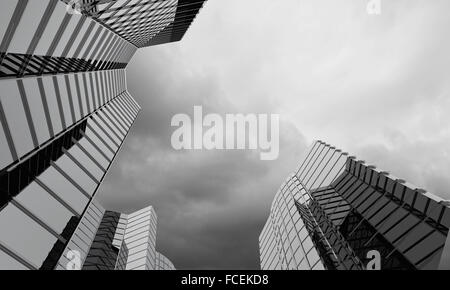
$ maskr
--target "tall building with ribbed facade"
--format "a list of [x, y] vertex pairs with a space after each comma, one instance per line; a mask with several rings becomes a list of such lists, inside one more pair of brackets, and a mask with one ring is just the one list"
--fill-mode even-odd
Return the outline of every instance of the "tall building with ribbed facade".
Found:
[[[204, 4], [205, 0], [132, 0], [106, 0], [98, 1], [90, 0], [81, 2], [78, 7], [81, 13], [93, 18], [100, 23], [137, 47], [145, 47], [169, 42], [173, 42], [181, 40]], [[64, 1], [70, 4], [69, 0]]]
[[[63, 254], [57, 262], [55, 269], [60, 270], [65, 270], [73, 268], [83, 270], [175, 270], [174, 266], [170, 260], [156, 250], [156, 232], [157, 216], [152, 206], [147, 207], [129, 214], [125, 214], [113, 211], [105, 210], [95, 198], [88, 207], [87, 212], [84, 218], [75, 230], [71, 240], [66, 247]], [[52, 260], [45, 261], [53, 264]], [[54, 247], [58, 247], [56, 243]], [[74, 265], [75, 262], [79, 264]]]
[[[67, 249], [79, 248], [79, 252], [95, 253], [109, 235], [109, 226], [117, 221], [118, 215], [102, 209], [94, 197], [106, 174], [123, 144], [140, 110], [139, 106], [128, 91], [126, 81], [126, 67], [138, 48], [180, 40], [203, 5], [203, 1], [150, 1], [146, 0], [114, 1], [4, 0], [0, 12], [0, 238], [0, 269], [53, 269], [57, 268]], [[86, 226], [95, 220], [99, 222], [99, 233], [98, 237]], [[113, 255], [103, 262], [109, 267], [114, 262]], [[86, 268], [95, 264], [95, 258], [86, 260]]]
[[317, 140], [306, 153], [299, 167], [282, 185], [276, 195], [271, 207], [270, 214], [259, 238], [261, 269], [321, 270], [325, 269], [338, 270], [362, 270], [367, 269], [390, 270], [413, 270], [450, 269], [450, 209], [449, 202], [373, 166], [369, 165], [326, 143]]

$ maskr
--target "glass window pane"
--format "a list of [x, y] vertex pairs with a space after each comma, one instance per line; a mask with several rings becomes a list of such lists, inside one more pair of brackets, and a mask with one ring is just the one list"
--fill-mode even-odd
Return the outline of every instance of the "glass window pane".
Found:
[[[67, 25], [63, 33], [59, 42], [58, 43], [59, 45], [57, 46], [53, 55], [58, 57], [62, 56], [64, 49], [73, 33], [74, 30], [79, 21], [81, 21], [81, 17], [72, 17], [68, 24]], [[62, 9], [56, 9], [59, 10], [58, 13], [64, 13], [60, 10]]]
[[2, 5], [2, 9], [0, 9], [0, 39], [3, 39], [9, 24], [15, 8], [17, 4], [17, 1], [3, 1]]
[[307, 258], [311, 266], [312, 265], [313, 265], [320, 259], [316, 250], [315, 249], [314, 247], [307, 255]]
[[100, 30], [101, 30], [100, 32], [94, 41], [93, 45], [91, 46], [88, 54], [86, 57], [86, 59], [93, 59], [93, 58], [97, 52], [94, 48], [97, 46], [97, 45], [102, 39], [103, 34], [107, 32], [107, 29], [102, 29], [104, 28], [99, 25], [98, 24]]
[[109, 136], [111, 136], [116, 143], [119, 144], [121, 143], [121, 137], [123, 140], [123, 136], [121, 133], [117, 128], [105, 115], [103, 111], [104, 110], [102, 110], [98, 112], [98, 115], [102, 117], [103, 120], [99, 119], [101, 118], [96, 118], [96, 119], [102, 128], [103, 128], [107, 131]]
[[[57, 239], [38, 224], [14, 206], [10, 204], [0, 212], [0, 232], [2, 233], [0, 237], [1, 241], [10, 249], [18, 253], [28, 261], [39, 268], [52, 248]], [[11, 226], [13, 222], [15, 226]]]
[[[118, 146], [111, 140], [116, 140], [111, 138], [103, 132], [108, 132], [108, 134], [112, 134], [106, 130], [102, 130], [104, 128], [103, 126], [101, 130], [94, 121], [93, 122], [91, 118], [90, 120], [89, 118], [88, 123], [102, 139], [113, 151], [114, 149], [114, 152], [118, 150]], [[98, 118], [95, 120], [98, 121]], [[101, 124], [100, 122], [97, 123]]]
[[14, 35], [8, 48], [8, 52], [25, 54], [34, 35], [37, 28], [38, 27], [47, 5], [46, 1], [28, 1], [28, 3], [16, 29]]
[[69, 74], [66, 80], [68, 80], [69, 88], [71, 93], [70, 95], [72, 98], [74, 112], [76, 121], [79, 121], [81, 118], [80, 109], [79, 98], [76, 87], [75, 79], [73, 74]]
[[99, 164], [105, 169], [109, 166], [109, 163], [105, 157], [85, 138], [83, 138], [79, 141], [79, 145], [83, 147]]
[[2, 94], [0, 96], [4, 111], [18, 155], [21, 156], [34, 148], [26, 117], [19, 92], [17, 84], [15, 80], [2, 80], [0, 82], [2, 90]]
[[[51, 16], [49, 21], [43, 34], [39, 41], [39, 42], [34, 52], [35, 55], [46, 55], [51, 44], [56, 35], [57, 32], [64, 18], [64, 13], [60, 13], [57, 8], [55, 9]], [[58, 5], [65, 5], [63, 4], [59, 4], [58, 2]]]
[[87, 98], [89, 106], [89, 113], [91, 113], [95, 110], [96, 106], [96, 101], [95, 103], [94, 95], [92, 92], [92, 90], [90, 78], [90, 74], [86, 73], [82, 73], [84, 74], [81, 74], [83, 81], [83, 83], [87, 90]]
[[102, 150], [103, 153], [110, 159], [112, 159], [114, 155], [99, 138], [93, 132], [90, 128], [87, 127], [85, 132], [86, 134], [93, 143]]
[[11, 163], [13, 160], [9, 147], [7, 143], [7, 140], [3, 130], [3, 128], [1, 125], [0, 130], [0, 169], [2, 169]]
[[43, 221], [59, 234], [61, 234], [68, 221], [73, 215], [72, 213], [35, 182], [33, 182], [22, 191], [15, 199], [22, 205]]
[[[89, 45], [97, 30], [98, 29], [100, 28], [100, 25], [94, 25], [93, 28], [85, 42], [82, 44], [82, 48], [79, 53], [78, 58], [82, 58], [84, 55], [87, 49], [91, 47]], [[90, 22], [89, 18], [86, 22]]]
[[43, 105], [38, 86], [36, 79], [32, 78], [26, 78], [23, 80], [26, 96], [32, 117], [32, 121], [35, 129], [39, 144], [41, 144], [48, 140], [50, 137], [49, 131]]
[[94, 99], [95, 109], [96, 109], [102, 105], [99, 104], [101, 104], [97, 91], [97, 87], [95, 79], [95, 74], [93, 73], [89, 73], [88, 76], [91, 87], [92, 98]]
[[69, 98], [65, 83], [64, 76], [58, 75], [57, 77], [60, 94], [63, 109], [64, 117], [66, 122], [66, 126], [68, 127], [74, 123], [73, 119], [72, 118], [71, 109], [69, 101]]
[[56, 162], [57, 165], [68, 175], [82, 188], [91, 196], [97, 185], [97, 183], [93, 180], [76, 164], [66, 155], [62, 155]]
[[88, 114], [88, 110], [86, 97], [85, 92], [84, 83], [83, 83], [81, 75], [77, 74], [74, 76], [76, 81], [74, 85], [78, 84], [79, 88], [81, 104], [81, 107], [84, 115], [82, 117], [86, 116]]
[[105, 109], [101, 111], [105, 114], [105, 117], [103, 117], [107, 120], [111, 119], [113, 123], [114, 122], [115, 127], [113, 127], [117, 132], [119, 136], [123, 139], [125, 136], [127, 132], [126, 129], [127, 127], [119, 116], [112, 114], [111, 113], [109, 110]]
[[97, 180], [100, 180], [104, 173], [83, 151], [76, 146], [73, 146], [69, 151], [69, 153], [89, 171]]
[[7, 254], [0, 250], [0, 270], [27, 270], [28, 268], [23, 265]]
[[[81, 41], [86, 34], [88, 28], [91, 23], [92, 22], [88, 19], [83, 25], [74, 42], [69, 51], [68, 56], [69, 57], [74, 57], [74, 53], [75, 53]], [[58, 14], [60, 14], [59, 12]]]
[[39, 179], [47, 186], [52, 190], [80, 214], [82, 213], [84, 209], [88, 202], [88, 199], [75, 187], [66, 179], [58, 172], [53, 167], [49, 167], [44, 173], [39, 176]]
[[126, 128], [130, 126], [132, 123], [132, 122], [129, 116], [124, 113], [124, 112], [117, 102], [117, 100], [115, 99], [110, 103], [110, 107], [114, 108], [114, 111], [112, 108], [111, 111], [115, 114], [119, 114], [126, 123], [124, 125]]
[[62, 125], [61, 118], [59, 110], [58, 103], [57, 99], [53, 82], [51, 77], [43, 77], [42, 79], [45, 92], [46, 99], [48, 104], [50, 117], [51, 119], [54, 132], [56, 134], [62, 131]]

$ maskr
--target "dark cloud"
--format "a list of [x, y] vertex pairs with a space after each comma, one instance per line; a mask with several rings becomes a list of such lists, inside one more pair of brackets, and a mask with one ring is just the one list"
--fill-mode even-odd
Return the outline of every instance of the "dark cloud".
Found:
[[[127, 212], [135, 210], [148, 204], [153, 204], [158, 215], [158, 246], [179, 268], [259, 268], [258, 237], [268, 215], [271, 201], [282, 181], [295, 167], [307, 143], [299, 132], [290, 122], [282, 121], [280, 125], [280, 155], [277, 161], [261, 161], [257, 152], [236, 150], [226, 151], [175, 151], [170, 144], [170, 138], [174, 128], [170, 126], [171, 117], [178, 112], [193, 115], [193, 105], [202, 105], [207, 112], [223, 114], [228, 113], [248, 113], [238, 109], [228, 102], [217, 80], [200, 72], [186, 73], [183, 69], [177, 70], [177, 59], [166, 58], [164, 50], [156, 50], [152, 53], [136, 55], [134, 62], [128, 69], [128, 85], [131, 92], [143, 109], [116, 162], [117, 166], [113, 168], [107, 177], [99, 195], [106, 207]], [[270, 111], [266, 106], [260, 106], [258, 113]]]

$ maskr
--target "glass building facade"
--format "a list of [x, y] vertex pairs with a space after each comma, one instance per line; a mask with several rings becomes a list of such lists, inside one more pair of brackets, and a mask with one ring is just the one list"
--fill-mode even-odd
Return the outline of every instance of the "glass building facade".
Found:
[[168, 259], [158, 252], [156, 250], [156, 234], [157, 216], [152, 206], [150, 206], [135, 212], [127, 216], [127, 225], [124, 236], [124, 241], [128, 249], [128, 258], [126, 266], [126, 270], [173, 270], [175, 269], [173, 265]]
[[317, 141], [308, 150], [299, 167], [283, 184], [277, 193], [271, 207], [270, 215], [259, 238], [261, 269], [324, 270], [355, 270], [372, 269], [391, 270], [450, 269], [450, 241], [448, 233], [450, 225], [450, 209], [448, 202], [405, 181], [353, 157], [321, 141]]
[[156, 251], [156, 224], [157, 216], [152, 206], [139, 210], [130, 214], [125, 214], [106, 210], [94, 199], [88, 208], [83, 220], [75, 230], [74, 234], [64, 251], [64, 253], [57, 262], [55, 269], [60, 270], [72, 269], [70, 266], [73, 255], [70, 253], [77, 253], [79, 260], [79, 265], [77, 269], [86, 270], [175, 270], [173, 264], [164, 256]]
[[[126, 82], [126, 67], [138, 47], [179, 40], [202, 5], [197, 6], [181, 1], [78, 1], [81, 13], [73, 13], [65, 0], [3, 0], [0, 14], [0, 269], [53, 269], [65, 267], [65, 256], [72, 249], [79, 251], [84, 267], [126, 268], [125, 259], [134, 249], [122, 243], [124, 235], [124, 221], [122, 217], [103, 209], [94, 197], [128, 134], [140, 110], [139, 106], [128, 92]], [[113, 225], [117, 226], [111, 238]]]
[[101, 1], [85, 1], [79, 6], [82, 13], [96, 20], [137, 47], [144, 47], [164, 43], [177, 41], [181, 40], [195, 18], [199, 11], [207, 0], [103, 0]]

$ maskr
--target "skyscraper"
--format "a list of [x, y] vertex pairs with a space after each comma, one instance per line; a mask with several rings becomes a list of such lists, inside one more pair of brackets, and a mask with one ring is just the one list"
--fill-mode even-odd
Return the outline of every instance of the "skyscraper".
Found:
[[[101, 226], [98, 238], [93, 245], [100, 247], [109, 234], [108, 227], [118, 217], [113, 213], [104, 211], [94, 198], [97, 191], [129, 132], [140, 110], [139, 106], [128, 92], [126, 82], [126, 67], [138, 47], [180, 40], [204, 2], [199, 0], [195, 6], [189, 1], [113, 1], [7, 0], [2, 2], [0, 13], [0, 247], [0, 269], [54, 269], [66, 249], [72, 245], [78, 229], [86, 226], [81, 235], [91, 236], [89, 225], [99, 222]], [[77, 244], [79, 248], [90, 250], [87, 245]]]
[[[90, 205], [85, 215], [85, 220], [80, 223], [70, 241], [64, 251], [64, 255], [59, 258], [55, 267], [49, 258], [46, 262], [58, 270], [71, 269], [74, 262], [80, 263], [74, 269], [91, 270], [174, 270], [175, 268], [170, 260], [156, 251], [156, 224], [157, 216], [152, 206], [147, 207], [127, 215], [126, 214], [105, 210], [95, 199]], [[56, 243], [54, 247], [58, 247]]]
[[448, 234], [450, 223], [450, 208], [448, 203], [440, 198], [386, 172], [380, 170], [323, 142], [317, 141], [307, 152], [299, 167], [283, 184], [277, 193], [271, 207], [270, 215], [259, 238], [261, 269], [342, 269], [346, 270], [377, 269], [387, 270], [396, 269], [450, 269], [450, 238]]

